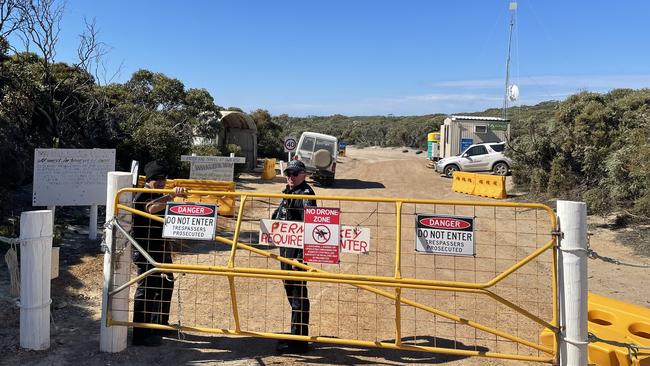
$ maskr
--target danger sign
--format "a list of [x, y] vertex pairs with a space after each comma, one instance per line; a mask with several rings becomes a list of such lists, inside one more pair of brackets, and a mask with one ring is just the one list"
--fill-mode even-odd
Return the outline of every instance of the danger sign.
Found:
[[317, 263], [336, 264], [339, 262], [340, 220], [340, 209], [336, 208], [306, 207], [304, 211], [304, 252], [303, 257], [306, 262]]
[[217, 206], [213, 204], [193, 203], [178, 203], [168, 202], [166, 206], [162, 238], [190, 239], [195, 240], [212, 240], [215, 234], [217, 219]]
[[268, 220], [264, 219], [260, 221], [259, 244], [260, 244], [291, 248], [303, 249], [303, 240], [304, 226], [302, 222], [298, 222], [275, 220]]
[[474, 217], [420, 214], [416, 216], [416, 251], [420, 252], [449, 255], [468, 256], [473, 256], [475, 253], [474, 238]]

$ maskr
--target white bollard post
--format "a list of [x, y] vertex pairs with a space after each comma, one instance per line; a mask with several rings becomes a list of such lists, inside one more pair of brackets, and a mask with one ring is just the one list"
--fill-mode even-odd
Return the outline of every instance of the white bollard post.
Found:
[[93, 204], [90, 208], [89, 229], [89, 239], [94, 240], [97, 238], [97, 224], [98, 210], [98, 206], [97, 204]]
[[48, 210], [22, 212], [21, 214], [20, 229], [20, 276], [21, 280], [20, 297], [20, 347], [35, 350], [44, 350], [50, 348], [50, 319], [51, 289], [50, 285], [51, 267], [52, 235], [53, 237], [52, 218], [53, 212]]
[[[130, 245], [126, 239], [120, 239], [115, 242], [114, 247], [117, 254], [111, 255], [110, 251], [106, 251], [104, 257], [104, 282], [102, 304], [102, 314], [100, 334], [100, 351], [113, 353], [123, 351], [127, 346], [127, 327], [121, 326], [107, 326], [108, 306], [108, 294], [110, 290], [125, 283], [130, 279], [131, 255]], [[108, 172], [106, 219], [107, 224], [114, 216], [113, 208], [117, 191], [123, 188], [130, 188], [132, 183], [132, 174], [125, 172]], [[128, 297], [129, 291], [125, 290], [112, 297], [110, 302], [111, 318], [118, 321], [128, 321], [129, 309]], [[105, 229], [105, 245], [111, 249], [111, 243], [116, 240], [112, 226]], [[119, 216], [120, 222], [126, 230], [130, 230], [131, 224], [131, 214], [122, 212]], [[130, 204], [132, 200], [131, 194], [121, 194], [119, 203]]]
[[557, 212], [560, 229], [563, 235], [560, 241], [559, 263], [561, 269], [558, 273], [559, 286], [558, 284], [560, 311], [560, 318], [559, 318], [561, 333], [559, 341], [560, 365], [565, 366], [579, 366], [586, 365], [588, 360], [588, 333], [587, 320], [588, 304], [587, 247], [587, 211], [585, 202], [557, 201]]

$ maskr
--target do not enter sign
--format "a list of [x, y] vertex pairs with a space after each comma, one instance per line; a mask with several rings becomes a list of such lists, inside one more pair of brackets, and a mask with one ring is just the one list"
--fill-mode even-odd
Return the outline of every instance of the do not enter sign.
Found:
[[336, 208], [306, 207], [304, 213], [304, 261], [314, 263], [336, 264], [339, 262], [340, 220], [340, 209]]

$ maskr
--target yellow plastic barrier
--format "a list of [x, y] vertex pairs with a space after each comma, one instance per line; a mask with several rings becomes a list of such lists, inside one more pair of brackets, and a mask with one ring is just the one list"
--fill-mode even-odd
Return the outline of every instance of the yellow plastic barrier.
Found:
[[[650, 309], [626, 303], [613, 299], [589, 293], [588, 302], [588, 331], [600, 339], [619, 343], [618, 346], [602, 342], [590, 342], [588, 348], [588, 357], [589, 363], [601, 366], [621, 366], [626, 365], [635, 366], [650, 365], [650, 350], [639, 349], [637, 353], [630, 358], [629, 350], [622, 344], [632, 344], [642, 347], [650, 347]], [[555, 341], [555, 334], [546, 329], [541, 334], [541, 344], [552, 346]]]
[[[165, 190], [179, 186], [188, 188], [190, 190], [197, 190], [204, 191], [209, 190], [227, 192], [235, 192], [235, 183], [226, 181], [203, 180], [191, 179], [169, 179], [166, 181]], [[197, 202], [214, 203], [218, 205], [218, 213], [223, 216], [234, 216], [235, 212], [235, 199], [231, 196], [220, 197], [215, 200], [214, 196], [190, 195], [184, 198], [178, 197], [174, 200], [177, 202]], [[145, 182], [145, 176], [140, 175], [138, 181], [138, 187], [143, 187]]]
[[457, 171], [453, 173], [452, 191], [460, 193], [473, 194], [474, 192], [476, 177], [477, 174], [473, 173], [461, 172]]
[[502, 199], [507, 198], [507, 195], [505, 185], [505, 176], [498, 176], [483, 174], [476, 174], [476, 183], [473, 194], [479, 196], [491, 198]]
[[276, 171], [275, 167], [276, 163], [276, 159], [265, 159], [264, 162], [264, 166], [262, 174], [262, 179], [267, 180], [271, 180], [275, 178], [276, 176]]
[[491, 198], [502, 199], [507, 198], [507, 195], [505, 185], [505, 177], [501, 176], [495, 176], [491, 175], [462, 172], [453, 172], [452, 191], [462, 193]]
[[[177, 187], [185, 187], [191, 190], [205, 191], [208, 190], [224, 192], [235, 192], [235, 182], [206, 180], [184, 179], [168, 179], [165, 188], [167, 189]], [[180, 197], [175, 198], [175, 202], [197, 202], [214, 203], [218, 205], [218, 214], [224, 216], [234, 216], [235, 212], [235, 198], [231, 196], [226, 196], [218, 197], [206, 195], [190, 195], [184, 198]]]

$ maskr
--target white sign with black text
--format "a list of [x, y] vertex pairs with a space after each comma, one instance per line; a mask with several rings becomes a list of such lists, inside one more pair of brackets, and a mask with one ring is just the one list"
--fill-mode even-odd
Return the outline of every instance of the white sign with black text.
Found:
[[199, 240], [213, 240], [215, 235], [217, 222], [217, 205], [201, 203], [192, 203], [186, 202], [180, 203], [168, 202], [166, 206], [162, 238], [169, 238]]
[[264, 219], [260, 221], [259, 244], [282, 247], [303, 249], [304, 227], [303, 222], [276, 220], [270, 220]]
[[33, 181], [33, 190], [32, 205], [37, 206], [73, 206], [106, 205], [107, 173], [115, 170], [115, 149], [35, 149], [34, 158]]
[[416, 251], [426, 253], [461, 256], [471, 256], [475, 255], [474, 235], [474, 217], [441, 215], [429, 214], [418, 214], [416, 217]]
[[347, 226], [340, 226], [340, 241], [341, 251], [345, 253], [367, 254], [370, 250], [370, 228]]
[[199, 179], [223, 181], [234, 181], [234, 164], [245, 163], [246, 159], [243, 157], [232, 157], [210, 156], [199, 156], [181, 155], [181, 161], [190, 162], [190, 179]]

